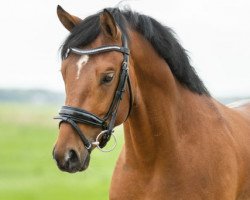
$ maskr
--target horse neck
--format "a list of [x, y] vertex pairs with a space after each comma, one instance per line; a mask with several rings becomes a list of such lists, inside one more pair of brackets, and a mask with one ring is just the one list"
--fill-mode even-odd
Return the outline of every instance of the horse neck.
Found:
[[[144, 166], [151, 167], [154, 162], [158, 160], [169, 162], [169, 159], [173, 159], [177, 149], [179, 134], [192, 124], [191, 116], [200, 114], [196, 113], [197, 109], [206, 111], [208, 113], [214, 109], [206, 109], [211, 106], [212, 102], [208, 97], [194, 94], [179, 84], [172, 74], [167, 64], [155, 51], [149, 42], [148, 42], [138, 34], [135, 33], [130, 35], [131, 41], [137, 41], [135, 42], [131, 42], [130, 46], [131, 52], [131, 67], [130, 71], [132, 79], [134, 96], [134, 105], [130, 116], [124, 125], [125, 135], [125, 146], [124, 150], [126, 161], [132, 164], [143, 164]], [[145, 163], [150, 163], [151, 165], [145, 165]], [[161, 157], [161, 159], [156, 158]]]

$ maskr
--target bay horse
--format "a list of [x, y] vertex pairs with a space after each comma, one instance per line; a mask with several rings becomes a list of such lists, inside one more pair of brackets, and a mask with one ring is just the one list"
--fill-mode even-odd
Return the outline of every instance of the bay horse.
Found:
[[97, 147], [102, 149], [113, 134], [113, 128], [123, 123], [125, 143], [116, 164], [112, 178], [109, 195], [111, 200], [126, 200], [130, 199], [143, 200], [240, 200], [250, 199], [250, 102], [232, 108], [222, 105], [211, 96], [191, 65], [186, 52], [175, 37], [172, 30], [150, 17], [130, 10], [122, 10], [118, 8], [108, 8], [88, 17], [83, 20], [67, 12], [58, 6], [57, 13], [61, 22], [70, 33], [61, 48], [62, 62], [61, 72], [65, 83], [66, 99], [57, 119], [60, 119], [60, 131], [53, 152], [53, 156], [61, 170], [69, 172], [75, 172], [87, 169], [90, 159], [90, 153]]

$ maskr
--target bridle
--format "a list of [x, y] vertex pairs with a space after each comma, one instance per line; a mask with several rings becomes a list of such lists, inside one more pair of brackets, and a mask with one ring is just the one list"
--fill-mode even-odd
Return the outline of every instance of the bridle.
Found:
[[[121, 52], [123, 55], [123, 60], [119, 76], [119, 81], [111, 104], [107, 113], [104, 118], [100, 118], [94, 114], [80, 108], [69, 106], [62, 106], [59, 112], [59, 116], [58, 116], [53, 119], [60, 119], [59, 126], [60, 127], [61, 123], [69, 123], [74, 129], [79, 136], [84, 145], [86, 149], [90, 152], [94, 144], [100, 149], [104, 147], [110, 139], [111, 135], [113, 135], [113, 131], [120, 101], [121, 101], [127, 82], [128, 86], [130, 99], [129, 102], [129, 108], [127, 116], [125, 122], [131, 112], [133, 100], [130, 80], [128, 71], [129, 51], [126, 35], [122, 34], [122, 46], [113, 45], [107, 46], [102, 46], [97, 48], [91, 49], [81, 49], [72, 47], [68, 49], [64, 57], [65, 60], [68, 56], [70, 52], [79, 55], [90, 55], [113, 51]], [[97, 137], [95, 142], [90, 142], [79, 127], [78, 123], [86, 124], [87, 125], [102, 129], [101, 133]]]

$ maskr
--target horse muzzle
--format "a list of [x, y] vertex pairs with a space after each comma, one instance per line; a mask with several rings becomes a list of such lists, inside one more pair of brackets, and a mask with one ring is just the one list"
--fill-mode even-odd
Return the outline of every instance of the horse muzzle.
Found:
[[73, 173], [80, 171], [83, 171], [87, 169], [89, 165], [90, 158], [90, 154], [88, 151], [84, 151], [82, 157], [81, 154], [76, 151], [72, 149], [68, 150], [63, 154], [61, 154], [56, 150], [56, 146], [53, 151], [53, 157], [59, 169], [66, 172]]

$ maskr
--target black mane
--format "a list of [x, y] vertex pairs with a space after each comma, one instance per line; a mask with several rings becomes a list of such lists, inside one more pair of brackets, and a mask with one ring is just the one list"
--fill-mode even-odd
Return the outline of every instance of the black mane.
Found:
[[[158, 54], [165, 59], [169, 66], [173, 74], [179, 82], [193, 92], [201, 95], [203, 94], [209, 96], [209, 93], [205, 86], [196, 73], [193, 67], [190, 65], [189, 58], [184, 48], [183, 48], [175, 37], [173, 32], [168, 26], [164, 26], [154, 19], [148, 16], [137, 13], [130, 10], [121, 10], [118, 8], [108, 8], [107, 10], [112, 14], [123, 33], [128, 37], [127, 32], [127, 23], [132, 28], [144, 36], [152, 45]], [[94, 41], [98, 36], [100, 32], [100, 25], [99, 16], [101, 12], [90, 16], [83, 20], [79, 25], [74, 28], [62, 46], [61, 53], [62, 58], [69, 47], [75, 47], [84, 46]]]

